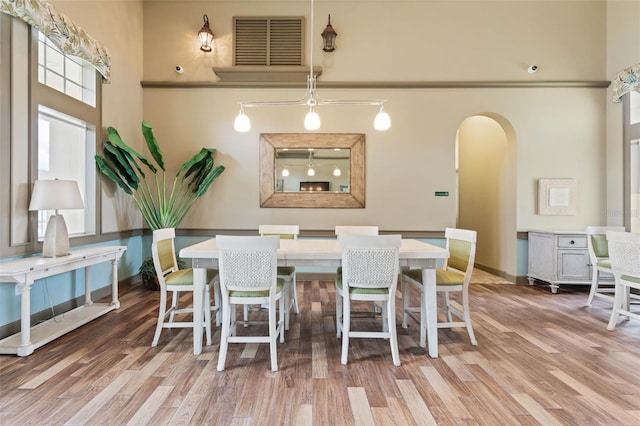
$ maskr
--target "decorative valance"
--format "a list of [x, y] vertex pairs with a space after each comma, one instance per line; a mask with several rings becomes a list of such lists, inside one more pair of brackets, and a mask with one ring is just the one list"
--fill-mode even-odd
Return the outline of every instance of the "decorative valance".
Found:
[[56, 46], [65, 54], [82, 58], [94, 66], [101, 75], [106, 83], [110, 83], [110, 57], [107, 49], [85, 31], [59, 12], [45, 0], [0, 0], [0, 12], [19, 18], [40, 31]]
[[640, 91], [640, 62], [622, 71], [615, 76], [612, 81], [613, 95], [613, 102], [617, 103], [621, 101], [623, 96], [631, 91]]

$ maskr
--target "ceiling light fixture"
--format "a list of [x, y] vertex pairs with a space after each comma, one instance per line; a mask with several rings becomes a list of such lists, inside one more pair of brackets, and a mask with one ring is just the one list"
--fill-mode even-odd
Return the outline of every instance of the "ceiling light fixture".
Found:
[[234, 122], [234, 129], [239, 132], [247, 132], [251, 129], [249, 117], [244, 113], [244, 108], [266, 106], [297, 106], [302, 105], [307, 107], [308, 111], [304, 121], [305, 130], [316, 130], [320, 128], [320, 118], [318, 114], [315, 110], [317, 106], [328, 105], [363, 105], [380, 106], [379, 111], [374, 120], [374, 128], [377, 130], [386, 130], [390, 128], [391, 122], [389, 115], [384, 109], [385, 99], [359, 100], [330, 100], [321, 98], [317, 93], [316, 76], [313, 72], [313, 54], [314, 40], [313, 36], [314, 28], [314, 0], [311, 0], [310, 13], [310, 43], [309, 74], [307, 77], [307, 87], [305, 96], [298, 100], [239, 102], [240, 107], [240, 111]]

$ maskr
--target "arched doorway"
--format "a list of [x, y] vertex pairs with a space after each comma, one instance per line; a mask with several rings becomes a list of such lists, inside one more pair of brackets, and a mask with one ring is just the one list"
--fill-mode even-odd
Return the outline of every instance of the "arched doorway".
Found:
[[456, 161], [458, 184], [458, 200], [457, 227], [477, 230], [478, 236], [476, 259], [477, 267], [515, 282], [517, 273], [517, 243], [516, 140], [513, 128], [506, 118], [494, 113], [483, 113], [466, 118], [458, 128], [456, 144]]

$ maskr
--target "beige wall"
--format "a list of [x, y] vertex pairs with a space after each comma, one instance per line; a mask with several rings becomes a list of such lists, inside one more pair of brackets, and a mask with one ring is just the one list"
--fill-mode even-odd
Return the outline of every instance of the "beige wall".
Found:
[[[112, 65], [111, 84], [102, 84], [102, 127], [114, 126], [125, 141], [139, 150], [143, 150], [143, 141], [140, 129], [143, 113], [142, 89], [139, 83], [142, 79], [143, 37], [143, 10], [141, 1], [60, 1], [56, 0], [51, 3], [60, 11], [98, 40], [107, 48], [111, 56]], [[101, 215], [102, 219], [102, 233], [140, 228], [142, 224], [139, 212], [131, 202], [130, 197], [124, 195], [122, 191], [115, 189], [115, 185], [109, 184], [103, 186]], [[105, 139], [106, 131], [100, 132], [100, 140]]]

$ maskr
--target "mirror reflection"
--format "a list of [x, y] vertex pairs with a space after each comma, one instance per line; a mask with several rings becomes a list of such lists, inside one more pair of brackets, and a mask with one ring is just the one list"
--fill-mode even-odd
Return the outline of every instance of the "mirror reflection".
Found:
[[275, 174], [274, 179], [276, 192], [338, 192], [349, 193], [350, 171], [350, 148], [276, 148], [275, 153]]

